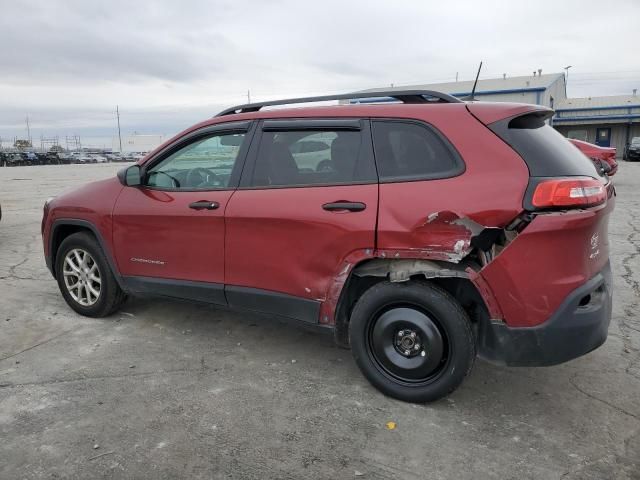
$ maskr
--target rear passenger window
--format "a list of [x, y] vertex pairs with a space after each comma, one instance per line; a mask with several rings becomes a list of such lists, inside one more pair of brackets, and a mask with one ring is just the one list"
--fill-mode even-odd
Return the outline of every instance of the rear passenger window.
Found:
[[452, 177], [464, 172], [464, 165], [460, 157], [450, 144], [434, 130], [425, 125], [413, 122], [399, 121], [373, 121], [373, 136], [376, 161], [379, 176], [381, 181], [405, 181]]
[[323, 129], [322, 131], [312, 130], [263, 131], [253, 176], [252, 187], [321, 185], [376, 182], [375, 168], [370, 149], [363, 144], [363, 135], [361, 131]]

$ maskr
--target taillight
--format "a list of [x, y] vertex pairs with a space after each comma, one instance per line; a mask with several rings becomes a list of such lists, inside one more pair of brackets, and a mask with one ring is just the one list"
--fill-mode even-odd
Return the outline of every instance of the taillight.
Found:
[[588, 177], [575, 177], [573, 178], [563, 178], [544, 180], [537, 184], [533, 193], [531, 203], [535, 208], [576, 207], [594, 206], [605, 202], [607, 198], [607, 192], [605, 186], [598, 180]]

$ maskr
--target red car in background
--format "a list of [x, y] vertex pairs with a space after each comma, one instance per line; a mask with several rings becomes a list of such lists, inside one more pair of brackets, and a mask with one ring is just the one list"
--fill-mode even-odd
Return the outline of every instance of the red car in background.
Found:
[[616, 147], [603, 147], [583, 141], [575, 139], [569, 139], [569, 141], [588, 157], [592, 160], [596, 167], [602, 169], [608, 176], [612, 176], [617, 172], [618, 166], [616, 159]]

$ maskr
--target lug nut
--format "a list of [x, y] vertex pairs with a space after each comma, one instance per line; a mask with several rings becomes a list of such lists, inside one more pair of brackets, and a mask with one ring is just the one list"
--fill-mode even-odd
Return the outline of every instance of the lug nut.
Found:
[[404, 352], [406, 356], [409, 356], [410, 355], [410, 351], [409, 350], [405, 350], [405, 352]]
[[414, 346], [414, 350], [418, 350], [420, 349], [420, 345], [416, 343]]
[[415, 332], [411, 332], [410, 336], [412, 337], [410, 338], [415, 338], [416, 336]]

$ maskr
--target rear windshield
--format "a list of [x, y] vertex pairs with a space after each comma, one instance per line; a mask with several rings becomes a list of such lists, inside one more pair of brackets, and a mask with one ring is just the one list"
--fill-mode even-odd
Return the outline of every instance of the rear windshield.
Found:
[[502, 120], [489, 126], [492, 130], [515, 150], [525, 160], [530, 172], [530, 176], [537, 177], [578, 176], [590, 176], [596, 178], [602, 176], [591, 161], [558, 132], [545, 122], [547, 116], [536, 112], [511, 119]]

